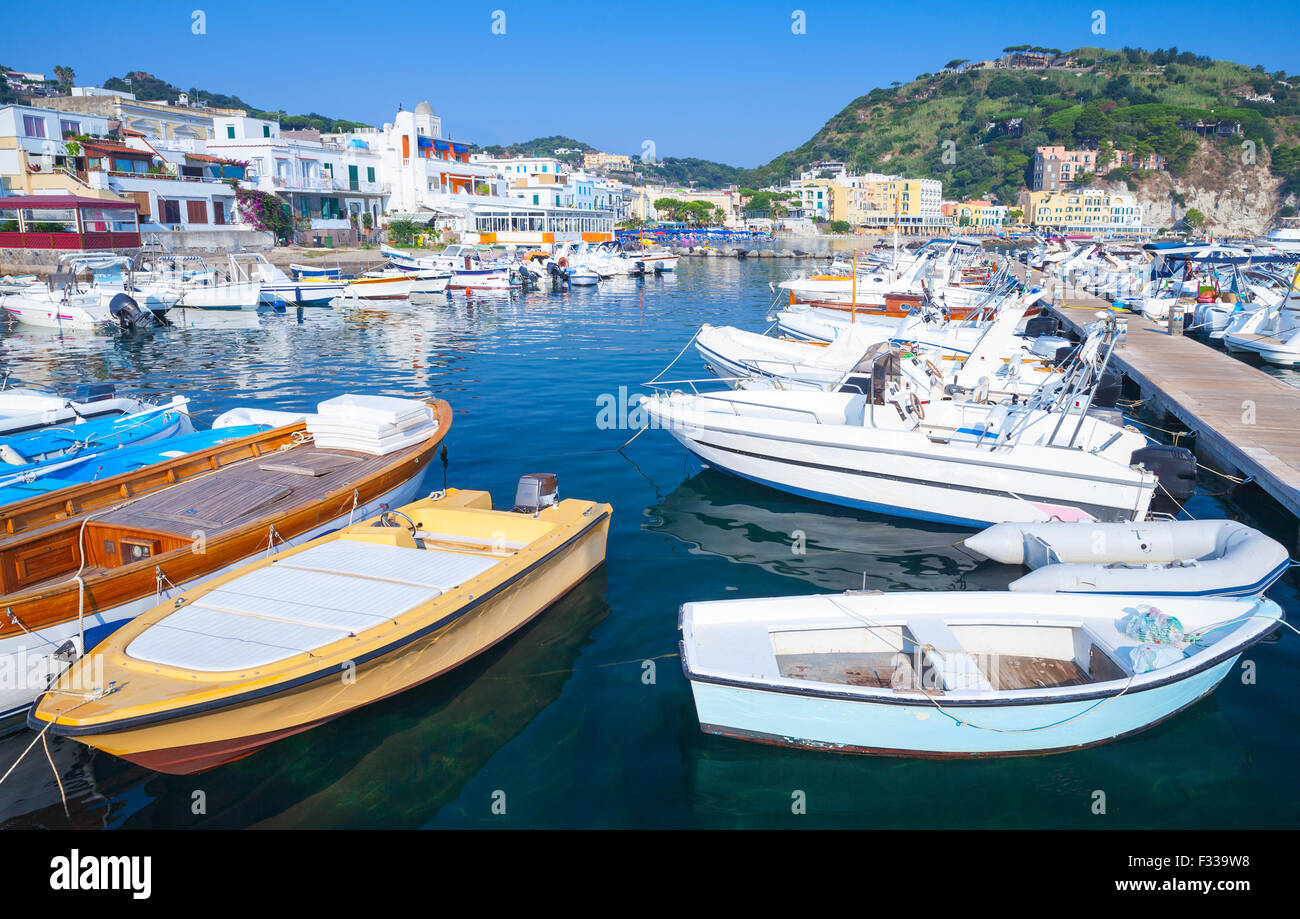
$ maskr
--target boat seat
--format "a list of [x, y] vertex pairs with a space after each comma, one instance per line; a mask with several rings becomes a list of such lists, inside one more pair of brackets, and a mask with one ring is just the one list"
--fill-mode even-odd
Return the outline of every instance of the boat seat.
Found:
[[455, 588], [497, 565], [494, 559], [435, 550], [424, 550], [339, 539], [325, 542], [231, 580], [145, 630], [128, 645], [125, 653], [139, 660], [200, 672], [216, 672], [252, 669], [316, 649], [384, 623]]
[[907, 628], [918, 645], [929, 645], [929, 658], [942, 680], [945, 691], [993, 691], [992, 687], [972, 656], [964, 651], [960, 641], [940, 619], [930, 617], [907, 620]]

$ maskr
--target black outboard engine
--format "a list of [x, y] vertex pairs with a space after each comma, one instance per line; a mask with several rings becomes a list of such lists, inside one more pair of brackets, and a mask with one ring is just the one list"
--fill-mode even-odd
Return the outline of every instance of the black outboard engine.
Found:
[[1134, 451], [1130, 459], [1132, 465], [1140, 464], [1156, 475], [1159, 484], [1151, 505], [1153, 510], [1175, 513], [1194, 495], [1196, 487], [1196, 458], [1187, 448], [1164, 445], [1152, 445]]
[[118, 293], [110, 300], [109, 309], [110, 313], [123, 331], [132, 331], [159, 328], [164, 324], [154, 313], [148, 310], [141, 309], [136, 300], [125, 293]]
[[1027, 319], [1024, 326], [1024, 336], [1030, 338], [1035, 338], [1045, 335], [1053, 335], [1057, 333], [1058, 323], [1054, 317], [1047, 314], [1041, 314]]
[[554, 262], [549, 262], [547, 266], [547, 270], [552, 282], [553, 288], [558, 288], [568, 283], [569, 279], [567, 272]]
[[1107, 367], [1095, 385], [1091, 406], [1098, 408], [1110, 409], [1115, 408], [1122, 391], [1123, 375], [1111, 368]]

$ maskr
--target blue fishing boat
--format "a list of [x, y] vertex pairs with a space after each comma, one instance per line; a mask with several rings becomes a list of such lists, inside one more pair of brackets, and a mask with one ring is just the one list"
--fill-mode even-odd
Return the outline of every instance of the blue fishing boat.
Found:
[[703, 731], [752, 741], [841, 752], [934, 758], [1028, 755], [1068, 751], [1107, 742], [1150, 728], [1204, 698], [1229, 674], [1240, 654], [1279, 626], [1281, 607], [1268, 599], [1157, 598], [999, 592], [919, 592], [880, 592], [690, 603], [680, 609], [681, 657]]
[[24, 478], [0, 487], [0, 507], [36, 496], [49, 494], [64, 488], [97, 481], [184, 456], [202, 450], [268, 430], [270, 425], [252, 424], [216, 428], [175, 436], [161, 440], [134, 444], [83, 457], [46, 474]]
[[176, 396], [168, 403], [133, 413], [89, 420], [76, 424], [58, 424], [0, 438], [0, 488], [84, 463], [90, 458], [126, 446], [150, 443], [193, 432], [194, 428], [187, 412], [188, 399]]

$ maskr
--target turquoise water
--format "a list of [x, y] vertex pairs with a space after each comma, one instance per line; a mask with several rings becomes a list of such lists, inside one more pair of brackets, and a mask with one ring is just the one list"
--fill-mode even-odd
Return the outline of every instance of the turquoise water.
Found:
[[[1043, 758], [958, 763], [858, 757], [774, 748], [702, 735], [676, 655], [676, 609], [686, 600], [860, 589], [995, 589], [1016, 575], [1007, 568], [978, 566], [951, 545], [966, 532], [831, 508], [703, 470], [666, 434], [650, 430], [619, 454], [631, 431], [598, 427], [598, 400], [649, 379], [670, 362], [702, 321], [762, 330], [772, 295], [767, 285], [792, 266], [778, 261], [683, 260], [677, 275], [587, 290], [490, 300], [440, 299], [398, 310], [358, 313], [315, 310], [257, 320], [254, 328], [188, 328], [139, 339], [68, 337], [16, 327], [0, 335], [0, 356], [16, 383], [69, 389], [88, 379], [112, 379], [153, 394], [189, 393], [201, 421], [239, 403], [302, 409], [344, 390], [400, 395], [432, 393], [449, 400], [457, 414], [449, 438], [448, 484], [489, 490], [504, 504], [522, 472], [556, 471], [564, 495], [608, 501], [615, 507], [606, 566], [513, 640], [442, 679], [197, 777], [160, 776], [72, 742], [50, 742], [72, 815], [66, 817], [51, 770], [39, 744], [0, 789], [0, 826], [209, 827], [1144, 827], [1295, 826], [1300, 810], [1291, 782], [1300, 742], [1293, 728], [1300, 645], [1293, 635], [1251, 650], [1259, 679], [1251, 686], [1231, 676], [1213, 696], [1151, 732], [1092, 750]], [[1189, 508], [1195, 516], [1238, 516], [1294, 546], [1296, 524], [1250, 494], [1229, 505], [1221, 481], [1209, 475]], [[33, 736], [22, 729], [0, 740], [1, 773]], [[1293, 617], [1300, 608], [1292, 574], [1270, 591]], [[693, 354], [682, 357], [674, 378], [703, 373]], [[807, 814], [791, 814], [794, 792], [804, 792]], [[1091, 813], [1097, 790], [1106, 793], [1106, 815]], [[806, 555], [792, 552], [795, 531], [806, 533]], [[442, 469], [433, 469], [426, 487], [442, 488]], [[194, 814], [197, 791], [206, 813]]]

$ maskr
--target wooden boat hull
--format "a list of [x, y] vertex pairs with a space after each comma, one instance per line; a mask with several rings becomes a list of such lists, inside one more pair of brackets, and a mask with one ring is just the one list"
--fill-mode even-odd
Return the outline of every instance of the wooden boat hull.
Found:
[[[343, 480], [324, 495], [290, 503], [233, 528], [204, 535], [201, 545], [188, 538], [178, 546], [160, 532], [158, 554], [105, 570], [88, 567], [83, 576], [84, 592], [74, 578], [41, 580], [29, 586], [11, 583], [14, 573], [26, 568], [41, 576], [29, 559], [42, 545], [23, 538], [28, 530], [39, 535], [55, 527], [69, 534], [35, 557], [66, 560], [75, 568], [81, 558], [82, 534], [76, 522], [93, 513], [96, 521], [125, 500], [159, 492], [178, 481], [236, 465], [242, 458], [271, 459], [303, 432], [302, 422], [110, 479], [9, 506], [0, 516], [0, 573], [8, 591], [0, 600], [13, 614], [0, 625], [0, 665], [23, 677], [0, 691], [0, 718], [23, 711], [65, 665], [50, 655], [62, 641], [78, 639], [84, 622], [87, 648], [163, 598], [217, 576], [267, 550], [273, 538], [276, 546], [299, 544], [387, 507], [411, 500], [453, 420], [448, 404], [437, 402], [438, 432], [422, 444], [400, 451], [365, 474]], [[87, 540], [88, 552], [96, 551], [94, 543]]]
[[[860, 301], [855, 305], [848, 302], [825, 300], [799, 300], [791, 299], [791, 305], [800, 305], [846, 316], [852, 315], [861, 318], [875, 317], [902, 318], [908, 316], [921, 302], [920, 295], [899, 295], [887, 294], [883, 302]], [[970, 318], [980, 311], [973, 305], [948, 305], [945, 310], [949, 319], [961, 321]], [[1024, 314], [1025, 318], [1031, 318], [1042, 313], [1043, 308], [1037, 304], [1028, 308]]]
[[[83, 742], [156, 771], [178, 774], [197, 773], [248, 755], [270, 744], [432, 680], [481, 654], [531, 622], [603, 563], [610, 516], [609, 506], [591, 505], [595, 512], [568, 527], [558, 542], [533, 558], [519, 559], [506, 578], [479, 596], [468, 595], [452, 613], [391, 637], [355, 656], [353, 680], [341, 679], [341, 668], [326, 655], [309, 672], [287, 671], [279, 678], [259, 680], [254, 675], [239, 684], [237, 695], [216, 697], [208, 704], [190, 705], [171, 716], [165, 711], [142, 717], [120, 721], [121, 729], [96, 731], [93, 725], [72, 726], [56, 721], [50, 732], [74, 737]], [[44, 727], [33, 712], [28, 722]]]

